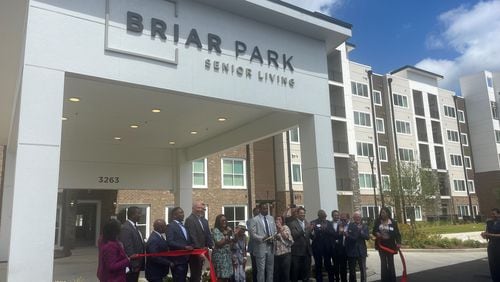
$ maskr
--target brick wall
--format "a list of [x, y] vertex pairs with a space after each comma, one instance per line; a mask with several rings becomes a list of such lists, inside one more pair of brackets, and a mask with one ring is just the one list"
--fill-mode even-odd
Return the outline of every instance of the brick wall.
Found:
[[[212, 155], [207, 158], [207, 184], [208, 188], [197, 188], [193, 189], [193, 200], [203, 200], [208, 206], [208, 218], [210, 226], [213, 227], [216, 216], [221, 213], [223, 205], [235, 205], [248, 206], [248, 189], [222, 189], [221, 176], [221, 159], [225, 157], [246, 159], [246, 146], [239, 146], [234, 148]], [[165, 191], [151, 190], [119, 190], [117, 198], [118, 205], [129, 204], [150, 204], [150, 225], [156, 219], [161, 218], [165, 218], [165, 207], [170, 206], [174, 206], [174, 194], [169, 190]], [[184, 211], [187, 218], [192, 210]], [[252, 206], [254, 205], [254, 201], [252, 201]]]

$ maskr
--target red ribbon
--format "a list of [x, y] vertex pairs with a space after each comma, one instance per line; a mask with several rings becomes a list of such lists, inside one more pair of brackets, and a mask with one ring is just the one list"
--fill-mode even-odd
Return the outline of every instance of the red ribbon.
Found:
[[208, 249], [195, 249], [191, 250], [180, 250], [161, 252], [155, 253], [139, 254], [136, 256], [141, 257], [164, 257], [162, 256], [169, 257], [177, 256], [194, 255], [202, 255], [206, 258], [209, 263], [210, 267], [210, 274], [211, 280], [212, 282], [216, 282], [217, 278], [215, 272], [209, 253]]
[[402, 262], [403, 270], [402, 276], [401, 278], [401, 282], [407, 282], [407, 276], [406, 263], [405, 258], [401, 250], [394, 250], [381, 244], [379, 240], [376, 242], [379, 249], [379, 250], [392, 254], [396, 254], [399, 252], [400, 257]]

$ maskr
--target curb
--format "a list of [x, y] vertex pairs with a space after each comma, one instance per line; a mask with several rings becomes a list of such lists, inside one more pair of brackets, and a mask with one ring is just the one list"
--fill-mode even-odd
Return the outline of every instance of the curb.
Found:
[[[487, 248], [469, 248], [465, 249], [400, 249], [405, 253], [418, 252], [422, 252], [424, 253], [429, 252], [427, 253], [440, 252], [486, 252], [487, 250]], [[377, 252], [379, 251], [373, 250], [369, 250], [369, 252]]]

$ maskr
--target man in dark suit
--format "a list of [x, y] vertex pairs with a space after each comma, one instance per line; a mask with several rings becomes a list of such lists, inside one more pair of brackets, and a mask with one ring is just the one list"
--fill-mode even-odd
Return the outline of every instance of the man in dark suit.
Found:
[[318, 210], [318, 218], [311, 222], [312, 229], [311, 234], [312, 243], [311, 245], [315, 263], [316, 281], [321, 282], [323, 281], [323, 265], [328, 273], [328, 281], [333, 282], [333, 270], [331, 262], [332, 252], [332, 246], [334, 231], [333, 227], [331, 222], [326, 219], [327, 216], [325, 210]]
[[[127, 219], [122, 225], [120, 234], [119, 239], [122, 243], [126, 253], [128, 257], [129, 257], [135, 254], [141, 254], [145, 251], [144, 247], [144, 243], [143, 236], [137, 228], [137, 223], [141, 216], [141, 210], [137, 207], [133, 206], [128, 208], [127, 215]], [[144, 269], [144, 259], [139, 259], [130, 261], [130, 271], [126, 275], [126, 282], [137, 282], [139, 277], [140, 271]]]
[[353, 213], [352, 221], [348, 224], [347, 229], [345, 242], [349, 268], [349, 282], [356, 282], [356, 264], [358, 264], [361, 278], [361, 282], [366, 282], [367, 275], [366, 274], [366, 261], [367, 253], [366, 240], [370, 240], [370, 234], [367, 225], [361, 222], [361, 215], [359, 211], [355, 211], [357, 212]]
[[291, 281], [296, 281], [300, 280], [304, 281], [308, 281], [310, 276], [311, 260], [311, 252], [310, 239], [311, 227], [305, 218], [306, 210], [302, 207], [298, 207], [296, 213], [296, 219], [289, 222], [288, 226], [289, 226], [294, 242], [291, 248], [292, 259], [291, 266]]
[[[186, 218], [185, 222], [185, 226], [193, 243], [193, 247], [196, 249], [211, 248], [213, 247], [213, 242], [210, 231], [207, 219], [205, 219], [204, 215], [206, 210], [205, 205], [202, 201], [194, 201], [192, 208], [192, 212], [190, 216]], [[199, 282], [201, 279], [202, 270], [204, 259], [202, 256], [196, 255], [192, 255], [189, 262], [190, 272], [190, 281], [195, 282]]]
[[347, 282], [347, 259], [345, 247], [344, 242], [344, 230], [347, 226], [347, 219], [346, 214], [340, 215], [339, 211], [335, 210], [332, 213], [332, 223], [334, 231], [333, 245], [332, 248], [333, 270], [335, 282]]
[[[176, 207], [172, 209], [171, 222], [167, 228], [167, 240], [168, 246], [170, 250], [193, 250], [192, 242], [190, 238], [187, 230], [182, 223], [184, 219], [184, 212], [181, 207]], [[173, 280], [176, 282], [185, 282], [187, 276], [188, 268], [188, 264], [190, 256], [189, 255], [183, 256], [172, 257], [173, 266], [172, 270]]]
[[[167, 227], [166, 222], [162, 219], [156, 219], [153, 225], [154, 230], [149, 237], [146, 246], [146, 253], [156, 253], [161, 252], [168, 251], [168, 246], [165, 235]], [[162, 282], [165, 276], [168, 274], [171, 262], [168, 257], [159, 257], [152, 256], [147, 259], [146, 264], [146, 279], [150, 282]]]

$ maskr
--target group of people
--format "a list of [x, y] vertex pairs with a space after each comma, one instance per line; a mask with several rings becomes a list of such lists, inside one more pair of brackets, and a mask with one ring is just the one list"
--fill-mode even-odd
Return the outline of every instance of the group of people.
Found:
[[224, 215], [218, 215], [215, 221], [214, 228], [211, 232], [208, 222], [204, 217], [206, 207], [202, 201], [196, 201], [192, 207], [192, 214], [185, 219], [183, 208], [176, 207], [171, 210], [169, 225], [162, 219], [154, 220], [153, 229], [146, 243], [137, 225], [142, 213], [138, 207], [128, 207], [127, 216], [123, 223], [115, 219], [111, 219], [103, 228], [103, 233], [99, 241], [99, 257], [97, 275], [98, 279], [103, 282], [137, 282], [141, 271], [145, 271], [146, 279], [151, 282], [162, 282], [170, 271], [174, 281], [185, 282], [189, 269], [190, 275], [190, 281], [201, 281], [204, 259], [201, 255], [177, 254], [175, 256], [155, 255], [161, 253], [180, 250], [191, 251], [195, 249], [212, 249], [211, 259], [213, 263], [218, 281], [228, 281], [234, 277], [245, 282], [245, 271], [247, 242], [245, 233], [247, 229], [245, 225], [237, 225], [233, 231], [228, 225]]
[[306, 210], [302, 207], [291, 207], [289, 211], [282, 216], [278, 216], [274, 221], [275, 225], [268, 223], [273, 221], [267, 213], [267, 206], [261, 205], [255, 216], [249, 221], [250, 241], [249, 251], [252, 257], [252, 267], [257, 273], [253, 275], [254, 281], [308, 281], [311, 275], [311, 258], [314, 258], [316, 281], [323, 281], [323, 270], [327, 272], [329, 281], [339, 281], [346, 282], [348, 277], [350, 282], [356, 281], [356, 267], [360, 270], [361, 281], [366, 281], [366, 264], [367, 250], [366, 241], [372, 238], [376, 238], [376, 245], [380, 255], [381, 263], [381, 281], [396, 281], [396, 276], [393, 257], [400, 247], [401, 237], [397, 223], [390, 216], [390, 210], [383, 207], [370, 233], [367, 224], [362, 222], [360, 212], [355, 212], [350, 220], [349, 215], [335, 210], [331, 212], [332, 220], [327, 220], [327, 213], [323, 210], [319, 210], [316, 219], [310, 222], [306, 220]]
[[[306, 219], [306, 210], [302, 207], [291, 207], [283, 216], [271, 217], [266, 203], [253, 208], [253, 216], [244, 224], [237, 224], [232, 230], [223, 214], [217, 215], [212, 231], [204, 217], [205, 205], [201, 200], [193, 203], [191, 215], [184, 220], [184, 211], [179, 207], [172, 208], [169, 225], [162, 219], [155, 220], [153, 225], [154, 229], [145, 244], [143, 236], [137, 228], [137, 223], [141, 215], [139, 207], [128, 207], [126, 221], [111, 220], [104, 226], [102, 236], [99, 243], [99, 264], [97, 274], [100, 281], [138, 281], [140, 272], [145, 271], [146, 279], [151, 282], [162, 281], [171, 272], [174, 281], [186, 281], [188, 269], [190, 273], [190, 281], [201, 281], [204, 259], [201, 255], [151, 256], [146, 255], [178, 250], [211, 249], [211, 258], [218, 281], [246, 281], [247, 252], [250, 253], [253, 281], [308, 281], [311, 275], [311, 258], [314, 257], [316, 281], [323, 281], [323, 270], [327, 272], [329, 281], [349, 281], [356, 281], [356, 266], [360, 271], [361, 281], [366, 281], [366, 262], [367, 252], [366, 241], [373, 235], [380, 253], [382, 281], [396, 281], [393, 256], [399, 247], [401, 237], [396, 223], [390, 216], [390, 212], [386, 207], [382, 209], [371, 233], [366, 224], [361, 221], [361, 214], [357, 211], [349, 219], [349, 214], [334, 210], [331, 214], [332, 220], [327, 220], [326, 211], [318, 210], [317, 218], [309, 223]], [[395, 252], [386, 252], [387, 247]], [[250, 237], [247, 241], [246, 230]]]

